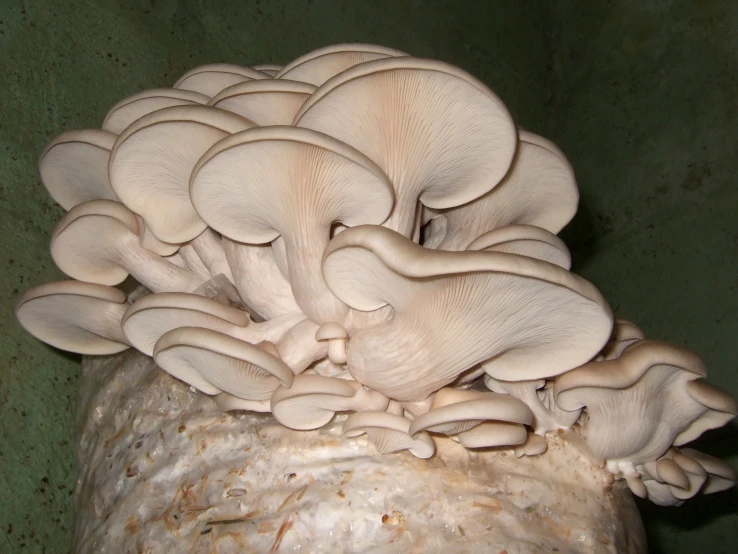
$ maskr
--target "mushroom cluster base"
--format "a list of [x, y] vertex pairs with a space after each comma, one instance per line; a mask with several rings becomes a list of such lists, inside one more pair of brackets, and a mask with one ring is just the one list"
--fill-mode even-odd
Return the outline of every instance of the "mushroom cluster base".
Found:
[[547, 436], [549, 450], [540, 456], [516, 458], [511, 450], [470, 451], [447, 439], [437, 440], [437, 454], [425, 461], [406, 452], [380, 455], [366, 437], [342, 438], [340, 418], [318, 431], [292, 431], [278, 424], [270, 414], [227, 414], [220, 411], [211, 398], [170, 377], [143, 354], [130, 351], [113, 356], [84, 359], [78, 421], [75, 553], [149, 553], [344, 552], [419, 553], [504, 552], [646, 552], [642, 523], [631, 495], [621, 480], [610, 489], [605, 485], [607, 474], [581, 455], [574, 442], [560, 435]]

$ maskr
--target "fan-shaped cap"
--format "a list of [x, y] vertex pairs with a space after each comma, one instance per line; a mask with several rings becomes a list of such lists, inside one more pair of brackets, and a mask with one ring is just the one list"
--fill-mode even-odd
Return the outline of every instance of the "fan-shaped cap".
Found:
[[548, 262], [569, 270], [571, 265], [571, 258], [570, 253], [564, 242], [554, 234], [542, 228], [529, 225], [522, 225], [514, 224], [504, 226], [485, 233], [473, 241], [466, 249], [471, 250], [484, 250], [498, 252], [505, 252], [534, 258]]
[[347, 411], [385, 410], [390, 400], [376, 392], [363, 387], [360, 382], [310, 374], [302, 374], [294, 377], [292, 385], [288, 388], [283, 386], [276, 389], [271, 398], [271, 411], [276, 419], [287, 427], [298, 430], [316, 429], [328, 423], [334, 416], [336, 412]]
[[420, 432], [414, 437], [409, 434], [409, 430], [411, 423], [408, 419], [395, 414], [379, 411], [363, 411], [349, 415], [343, 424], [343, 435], [349, 437], [355, 437], [366, 433], [370, 439], [375, 445], [379, 453], [389, 453], [407, 449], [415, 456], [419, 458], [429, 458], [435, 453], [435, 445], [429, 434], [425, 432]]
[[78, 280], [113, 286], [123, 281], [129, 273], [141, 283], [156, 292], [166, 290], [194, 290], [202, 282], [194, 274], [171, 263], [140, 246], [138, 234], [138, 222], [135, 215], [121, 203], [107, 200], [92, 200], [74, 207], [62, 218], [52, 232], [51, 253], [54, 262], [64, 273]]
[[190, 189], [191, 200], [206, 223], [226, 237], [245, 243], [261, 244], [271, 242], [280, 235], [284, 238], [291, 286], [298, 305], [316, 323], [341, 321], [347, 309], [327, 289], [320, 273], [320, 261], [324, 250], [330, 239], [330, 229], [333, 222], [340, 221], [347, 225], [366, 223], [378, 224], [385, 220], [392, 207], [392, 190], [387, 178], [375, 164], [354, 149], [328, 136], [310, 130], [291, 127], [273, 126], [253, 129], [236, 134], [218, 143], [203, 156], [193, 171]]
[[385, 225], [412, 238], [419, 200], [425, 205], [437, 209], [454, 207], [476, 199], [494, 188], [509, 170], [517, 144], [517, 131], [510, 115], [502, 102], [483, 84], [460, 69], [442, 62], [406, 57], [397, 57], [362, 63], [344, 71], [321, 86], [304, 104], [295, 119], [295, 124], [331, 135], [359, 150], [377, 163], [388, 175], [395, 189], [395, 209]]
[[388, 57], [407, 56], [407, 54], [398, 50], [377, 45], [354, 43], [343, 43], [319, 48], [297, 58], [285, 66], [276, 74], [276, 78], [289, 79], [310, 83], [317, 86], [321, 85], [334, 76], [357, 64]]
[[500, 422], [516, 423], [522, 425], [532, 424], [533, 416], [529, 408], [521, 401], [511, 396], [492, 392], [483, 392], [442, 388], [436, 394], [430, 410], [424, 414], [417, 416], [410, 425], [409, 434], [414, 437], [422, 431], [439, 433], [447, 435], [454, 435], [468, 431], [481, 423], [490, 420]]
[[209, 298], [194, 294], [173, 292], [146, 295], [132, 304], [123, 317], [121, 325], [124, 333], [133, 346], [149, 356], [153, 355], [154, 346], [162, 335], [181, 326], [204, 328], [233, 336], [239, 339], [254, 343], [265, 341], [274, 342], [285, 332], [305, 317], [301, 313], [273, 319], [263, 323], [252, 323], [247, 313]]
[[205, 230], [206, 226], [193, 207], [189, 195], [189, 182], [191, 173], [197, 161], [213, 144], [233, 133], [254, 127], [254, 123], [227, 111], [207, 106], [192, 105], [165, 108], [149, 114], [137, 120], [118, 137], [110, 157], [109, 172], [112, 186], [125, 205], [141, 216], [157, 238], [169, 243], [183, 243], [193, 239]]
[[130, 348], [120, 328], [121, 318], [127, 307], [126, 295], [118, 289], [100, 285], [76, 281], [60, 281], [43, 284], [25, 292], [18, 301], [15, 313], [16, 317], [25, 330], [38, 339], [59, 349], [82, 354], [95, 355], [114, 354]]
[[279, 358], [272, 343], [262, 343], [254, 345], [225, 334], [213, 330], [193, 327], [181, 327], [165, 333], [156, 343], [153, 356], [157, 364], [169, 373], [208, 394], [216, 394], [222, 391], [247, 400], [261, 401], [269, 399], [273, 391], [281, 385], [288, 387], [292, 385], [293, 373]]
[[548, 447], [546, 440], [543, 436], [532, 433], [528, 435], [528, 436], [526, 441], [522, 444], [514, 449], [514, 455], [518, 458], [525, 456], [536, 456], [545, 452]]
[[513, 423], [493, 421], [486, 421], [466, 431], [459, 433], [457, 437], [460, 444], [469, 449], [498, 447], [519, 445], [525, 442], [528, 437], [528, 432], [524, 425]]
[[645, 335], [642, 329], [633, 323], [623, 319], [616, 319], [613, 328], [612, 334], [608, 342], [603, 349], [601, 354], [604, 359], [608, 360], [617, 358], [626, 348], [635, 342], [645, 339]]
[[66, 131], [51, 141], [43, 151], [39, 161], [39, 170], [42, 182], [53, 199], [66, 210], [89, 200], [100, 199], [119, 200], [110, 184], [107, 171], [110, 152], [116, 139], [116, 135], [107, 131], [96, 129]]
[[345, 231], [333, 238], [324, 255], [323, 274], [330, 289], [343, 301], [357, 310], [372, 311], [389, 304], [395, 311], [391, 320], [359, 331], [352, 335], [348, 352], [348, 366], [355, 379], [399, 401], [422, 400], [434, 391], [451, 382], [464, 371], [486, 360], [485, 371], [499, 379], [535, 379], [557, 375], [589, 360], [600, 350], [610, 333], [612, 322], [609, 306], [592, 284], [558, 267], [532, 258], [497, 252], [447, 252], [426, 249], [388, 229], [375, 226], [360, 226]]
[[148, 89], [132, 95], [120, 101], [111, 108], [106, 115], [102, 125], [102, 129], [118, 134], [139, 118], [157, 110], [169, 107], [184, 105], [203, 105], [208, 103], [209, 97], [192, 91], [176, 89], [163, 88], [159, 89]]
[[733, 487], [737, 479], [736, 470], [726, 463], [717, 458], [690, 448], [683, 448], [679, 450], [682, 455], [694, 461], [704, 468], [707, 474], [706, 482], [700, 491], [704, 494], [710, 494], [723, 491]]
[[269, 75], [252, 68], [223, 63], [200, 65], [187, 72], [174, 83], [174, 88], [193, 91], [210, 97], [214, 96], [224, 89], [237, 83], [253, 80], [268, 79]]
[[446, 229], [442, 231], [431, 232], [434, 240], [425, 246], [446, 250], [463, 250], [476, 238], [488, 231], [512, 224], [521, 224], [537, 226], [556, 234], [572, 219], [577, 210], [579, 195], [573, 170], [566, 159], [541, 146], [521, 137], [512, 167], [501, 183], [490, 192], [467, 204], [444, 211], [430, 223], [432, 231], [442, 222]]
[[210, 105], [238, 114], [252, 121], [260, 126], [277, 125], [291, 125], [295, 115], [305, 101], [315, 91], [315, 86], [307, 83], [280, 79], [268, 79], [239, 83], [223, 90], [210, 100]]
[[589, 363], [559, 377], [554, 384], [555, 401], [564, 410], [574, 410], [586, 406], [589, 416], [586, 424], [587, 442], [594, 453], [609, 461], [622, 461], [634, 464], [655, 460], [662, 456], [679, 436], [691, 440], [707, 429], [725, 424], [735, 413], [735, 403], [725, 394], [712, 387], [706, 388], [695, 380], [707, 374], [703, 362], [691, 351], [677, 346], [643, 340], [630, 345], [617, 359]]

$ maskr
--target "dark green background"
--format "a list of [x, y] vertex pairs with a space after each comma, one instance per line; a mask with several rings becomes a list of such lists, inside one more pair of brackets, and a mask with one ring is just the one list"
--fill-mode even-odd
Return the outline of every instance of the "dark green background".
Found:
[[[570, 156], [582, 194], [579, 214], [563, 235], [573, 251], [576, 271], [598, 284], [619, 316], [637, 321], [651, 337], [683, 344], [699, 353], [709, 365], [711, 382], [738, 396], [735, 344], [738, 333], [738, 188], [735, 173], [738, 168], [738, 4], [735, 0], [496, 1], [160, 0], [0, 0], [0, 246], [3, 271], [0, 288], [0, 552], [54, 553], [67, 551], [72, 528], [73, 419], [78, 360], [46, 347], [23, 333], [11, 315], [16, 296], [26, 288], [62, 276], [48, 257], [48, 233], [61, 214], [38, 181], [35, 162], [46, 141], [67, 128], [98, 127], [107, 109], [123, 97], [141, 89], [168, 85], [189, 68], [205, 62], [285, 62], [317, 46], [346, 41], [374, 42], [457, 64], [484, 80], [504, 99], [520, 125], [553, 139]], [[738, 550], [737, 494], [698, 498], [679, 508], [643, 508], [653, 552], [733, 553]], [[738, 431], [734, 426], [713, 433], [697, 445], [738, 465]]]

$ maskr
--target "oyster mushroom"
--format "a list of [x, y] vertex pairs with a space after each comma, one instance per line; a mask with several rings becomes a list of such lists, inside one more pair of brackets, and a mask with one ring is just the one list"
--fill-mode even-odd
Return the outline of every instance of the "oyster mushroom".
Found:
[[288, 79], [310, 83], [317, 86], [321, 85], [334, 76], [357, 64], [388, 57], [407, 56], [407, 54], [398, 50], [377, 45], [354, 43], [347, 43], [327, 46], [312, 51], [295, 59], [275, 74], [276, 79]]
[[270, 78], [269, 75], [252, 68], [240, 66], [233, 64], [218, 63], [199, 66], [189, 71], [177, 80], [172, 88], [193, 91], [212, 98], [222, 90], [237, 83]]
[[338, 220], [349, 226], [364, 223], [378, 224], [385, 220], [392, 207], [392, 190], [387, 178], [375, 164], [354, 149], [330, 137], [314, 131], [292, 127], [272, 126], [243, 131], [219, 142], [199, 162], [192, 175], [190, 193], [193, 203], [204, 220], [214, 229], [230, 239], [244, 243], [263, 244], [271, 242], [281, 235], [284, 240], [290, 284], [297, 304], [310, 319], [319, 324], [342, 321], [348, 309], [328, 290], [321, 276], [320, 263], [323, 252], [329, 241], [332, 224]]
[[67, 351], [90, 355], [105, 355], [118, 353], [129, 348], [129, 344], [121, 329], [121, 319], [128, 306], [125, 295], [122, 291], [107, 286], [77, 281], [59, 281], [44, 284], [31, 288], [22, 295], [18, 301], [15, 312], [16, 317], [25, 330], [38, 339], [54, 347]]
[[364, 63], [352, 67], [325, 83], [305, 102], [295, 118], [295, 125], [328, 134], [356, 148], [375, 162], [387, 173], [394, 187], [396, 199], [394, 209], [385, 225], [409, 238], [417, 234], [418, 202], [435, 209], [451, 208], [474, 200], [493, 189], [508, 172], [517, 144], [517, 131], [510, 115], [502, 102], [483, 84], [458, 68], [441, 62], [407, 57], [392, 57]]
[[440, 211], [429, 211], [425, 219], [431, 219], [429, 233], [431, 238], [425, 242], [425, 247], [445, 250], [465, 250], [473, 240], [487, 232], [511, 224], [522, 224], [536, 226], [557, 234], [573, 217], [577, 210], [579, 195], [573, 170], [565, 158], [538, 144], [531, 142], [530, 135], [522, 135], [520, 139], [515, 157], [510, 170], [499, 185], [486, 194], [471, 202], [458, 207]]
[[612, 473], [634, 474], [634, 465], [658, 459], [674, 444], [679, 445], [694, 439], [706, 430], [724, 425], [738, 413], [735, 402], [729, 395], [700, 381], [706, 372], [703, 362], [693, 353], [685, 348], [651, 341], [643, 340], [630, 344], [617, 359], [591, 362], [558, 377], [554, 386], [555, 403], [564, 410], [576, 410], [587, 407], [588, 419], [583, 428], [588, 445], [597, 456], [606, 461]]
[[600, 354], [603, 359], [609, 360], [617, 358], [626, 348], [635, 342], [645, 339], [645, 333], [635, 324], [623, 319], [616, 319], [613, 329], [612, 335]]
[[411, 423], [408, 419], [396, 414], [380, 411], [363, 411], [350, 414], [343, 424], [343, 434], [347, 437], [355, 437], [366, 434], [374, 444], [378, 452], [384, 454], [408, 449], [410, 453], [419, 458], [429, 458], [435, 453], [435, 444], [429, 434], [425, 432], [420, 432], [414, 437], [409, 434], [409, 430]]
[[216, 404], [222, 411], [244, 411], [265, 413], [269, 413], [271, 409], [270, 402], [269, 400], [256, 401], [252, 400], [247, 400], [222, 392], [213, 396], [213, 398]]
[[126, 128], [139, 118], [157, 110], [169, 107], [184, 105], [203, 105], [208, 103], [209, 97], [192, 91], [176, 89], [162, 88], [145, 90], [127, 97], [116, 104], [108, 111], [102, 124], [102, 129], [118, 134], [122, 133]]
[[332, 321], [321, 326], [316, 333], [315, 338], [318, 341], [328, 341], [328, 356], [331, 362], [335, 364], [345, 364], [347, 359], [346, 352], [346, 344], [348, 337], [346, 329], [342, 326]]
[[156, 343], [152, 357], [161, 368], [205, 393], [211, 395], [224, 392], [245, 400], [262, 401], [269, 399], [275, 389], [280, 386], [291, 387], [293, 380], [293, 372], [278, 356], [276, 349], [270, 342], [264, 342], [254, 345], [228, 335], [208, 329], [193, 327], [181, 327], [165, 333]]
[[276, 389], [271, 398], [271, 412], [278, 421], [290, 429], [303, 430], [316, 429], [325, 425], [333, 418], [336, 412], [353, 411], [384, 410], [389, 403], [389, 399], [374, 391], [368, 389], [356, 381], [307, 374], [296, 376], [290, 388], [282, 386]]
[[522, 225], [514, 224], [504, 226], [485, 233], [473, 241], [467, 246], [466, 250], [482, 250], [498, 252], [505, 252], [534, 258], [548, 262], [569, 270], [571, 265], [571, 257], [568, 249], [562, 240], [552, 233], [542, 228], [529, 225]]
[[283, 67], [283, 65], [270, 63], [263, 63], [250, 66], [251, 68], [267, 75], [273, 78]]
[[122, 282], [129, 274], [142, 284], [154, 292], [169, 291], [190, 291], [196, 289], [203, 282], [195, 274], [167, 261], [153, 252], [141, 247], [136, 216], [122, 204], [107, 200], [91, 200], [74, 207], [62, 218], [52, 232], [51, 255], [57, 266], [66, 274], [75, 279], [105, 285], [114, 285]]
[[96, 129], [66, 131], [52, 140], [41, 154], [38, 167], [42, 182], [51, 196], [63, 209], [68, 210], [81, 203], [96, 199], [119, 200], [109, 181], [107, 168], [110, 154], [117, 136], [107, 131]]
[[223, 90], [210, 100], [209, 105], [233, 112], [250, 120], [260, 126], [275, 125], [290, 125], [299, 109], [305, 101], [314, 91], [316, 87], [311, 84], [283, 79], [268, 79], [239, 83]]
[[324, 256], [323, 273], [330, 290], [352, 308], [369, 312], [390, 305], [394, 310], [391, 320], [353, 332], [347, 354], [349, 371], [358, 380], [392, 398], [402, 401], [418, 401], [456, 379], [462, 372], [484, 361], [486, 372], [499, 379], [538, 379], [556, 375], [584, 363], [596, 354], [610, 335], [612, 321], [609, 307], [598, 291], [588, 282], [554, 265], [527, 257], [495, 252], [450, 252], [429, 250], [386, 228], [375, 226], [360, 226], [342, 232], [331, 241]]

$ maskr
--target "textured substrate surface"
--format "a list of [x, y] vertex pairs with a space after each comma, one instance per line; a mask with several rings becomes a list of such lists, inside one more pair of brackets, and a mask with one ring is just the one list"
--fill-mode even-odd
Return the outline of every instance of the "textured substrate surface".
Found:
[[196, 392], [157, 368], [149, 358], [131, 351], [113, 357], [85, 359], [79, 402], [77, 455], [78, 459], [76, 553], [113, 554], [291, 552], [463, 553], [482, 552], [532, 553], [537, 552], [646, 552], [642, 524], [629, 492], [618, 486], [608, 493], [604, 486], [606, 475], [578, 453], [573, 444], [560, 436], [548, 437], [549, 451], [540, 457], [515, 459], [511, 451], [470, 452], [448, 439], [437, 441], [439, 451], [429, 461], [415, 458], [407, 452], [379, 456], [366, 437], [343, 439], [339, 420], [318, 431], [298, 432], [282, 428], [270, 415], [252, 414], [234, 415], [222, 413], [208, 396]]

